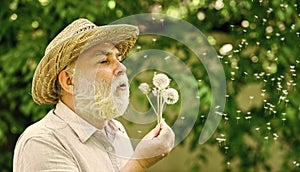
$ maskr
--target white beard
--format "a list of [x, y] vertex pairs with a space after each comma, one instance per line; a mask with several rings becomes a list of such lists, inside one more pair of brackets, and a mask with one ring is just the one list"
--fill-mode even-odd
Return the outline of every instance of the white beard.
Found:
[[[115, 118], [119, 116], [123, 115], [126, 110], [129, 103], [129, 88], [128, 79], [126, 75], [121, 75], [113, 79], [112, 84], [107, 83], [104, 79], [92, 80], [86, 78], [80, 74], [76, 74], [77, 84], [74, 85], [74, 103], [76, 112], [83, 116], [94, 119], [104, 121], [102, 120], [107, 120]], [[118, 87], [122, 84], [126, 84], [126, 90], [120, 90]]]

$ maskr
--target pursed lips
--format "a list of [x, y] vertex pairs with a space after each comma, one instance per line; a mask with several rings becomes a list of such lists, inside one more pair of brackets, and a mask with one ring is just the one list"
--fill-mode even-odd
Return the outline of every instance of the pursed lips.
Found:
[[125, 83], [121, 83], [118, 87], [118, 89], [122, 90], [126, 90], [127, 88], [127, 84]]

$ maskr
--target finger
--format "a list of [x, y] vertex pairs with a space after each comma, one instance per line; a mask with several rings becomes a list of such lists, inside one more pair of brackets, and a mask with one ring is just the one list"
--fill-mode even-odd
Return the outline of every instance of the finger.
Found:
[[173, 147], [175, 139], [175, 135], [173, 131], [165, 122], [166, 121], [162, 121], [160, 124], [161, 126], [161, 130], [158, 137], [156, 137], [160, 140], [164, 140], [164, 141], [168, 146], [169, 147]]
[[156, 125], [155, 128], [154, 128], [143, 138], [146, 139], [152, 139], [158, 136], [160, 132], [161, 128], [160, 125]]
[[158, 123], [155, 128], [150, 131], [152, 132], [153, 130], [154, 137], [156, 137], [160, 134], [161, 128], [161, 127]]
[[166, 125], [167, 125], [164, 118], [162, 118], [159, 124], [160, 124], [161, 127], [165, 126]]
[[169, 125], [164, 121], [166, 120], [161, 120], [160, 124], [160, 128], [161, 132], [160, 130], [160, 135], [164, 135], [170, 133], [170, 134], [174, 134], [172, 130]]

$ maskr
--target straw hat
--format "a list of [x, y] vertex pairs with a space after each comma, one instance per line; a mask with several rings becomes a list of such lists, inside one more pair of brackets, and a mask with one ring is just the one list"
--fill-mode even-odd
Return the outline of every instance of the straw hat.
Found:
[[120, 24], [118, 25], [112, 25], [98, 26], [86, 19], [78, 19], [73, 22], [63, 30], [50, 42], [45, 51], [45, 55], [41, 60], [36, 69], [33, 77], [32, 86], [32, 96], [34, 101], [38, 104], [54, 104], [58, 102], [59, 96], [59, 91], [56, 86], [56, 80], [58, 75], [67, 65], [78, 57], [81, 52], [99, 43], [113, 43], [122, 55], [122, 59], [124, 59], [126, 55], [135, 43], [139, 32], [136, 26]]

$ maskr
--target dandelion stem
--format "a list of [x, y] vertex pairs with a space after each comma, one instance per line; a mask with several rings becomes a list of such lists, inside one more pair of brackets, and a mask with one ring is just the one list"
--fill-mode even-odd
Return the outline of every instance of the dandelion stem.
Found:
[[[165, 101], [164, 99], [163, 102], [161, 106], [161, 112], [163, 112], [164, 107], [166, 102]], [[160, 118], [162, 119], [162, 113], [161, 114]]]
[[146, 95], [146, 99], [147, 97], [148, 101], [150, 104], [156, 115], [158, 115], [156, 110], [155, 109], [154, 104], [153, 106], [152, 102], [147, 94]]
[[156, 96], [156, 101], [157, 111], [157, 115], [156, 113], [157, 117], [157, 123], [159, 123], [159, 91], [157, 91]]
[[160, 112], [161, 114], [160, 109], [160, 90], [158, 90], [157, 95], [157, 112], [158, 110], [157, 117], [157, 123], [160, 123]]
[[159, 112], [160, 112], [159, 116], [160, 120], [162, 119], [163, 105], [162, 100], [163, 102], [162, 91], [160, 91], [160, 100], [159, 105], [160, 103], [160, 108]]

